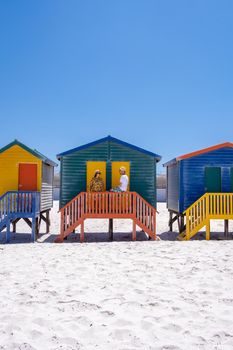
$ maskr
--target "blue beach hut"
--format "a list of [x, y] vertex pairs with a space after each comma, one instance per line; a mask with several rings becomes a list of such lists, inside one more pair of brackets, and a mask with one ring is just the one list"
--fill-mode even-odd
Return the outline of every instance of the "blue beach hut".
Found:
[[[223, 212], [224, 206], [220, 204], [224, 202], [223, 194], [232, 194], [233, 190], [233, 143], [227, 142], [184, 155], [175, 158], [165, 164], [167, 175], [167, 207], [170, 214], [169, 224], [171, 232], [173, 228], [173, 223], [177, 220], [180, 233], [186, 230], [184, 219], [187, 215], [186, 211], [196, 203], [199, 207], [197, 214], [201, 209], [204, 206], [203, 210], [207, 210], [207, 204], [213, 207], [213, 218], [217, 218], [218, 214], [222, 219], [226, 214], [226, 219], [231, 218], [231, 213]], [[222, 194], [222, 199], [217, 199], [216, 195], [211, 197], [210, 202], [207, 201], [205, 205], [197, 202], [206, 194]], [[230, 212], [230, 204], [228, 208]], [[205, 196], [208, 200], [208, 195]], [[194, 213], [189, 215], [194, 216]]]

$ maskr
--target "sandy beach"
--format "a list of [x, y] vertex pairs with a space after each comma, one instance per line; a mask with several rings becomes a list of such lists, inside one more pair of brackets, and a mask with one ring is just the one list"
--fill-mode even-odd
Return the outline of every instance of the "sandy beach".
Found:
[[[119, 220], [114, 225], [115, 234], [113, 243], [108, 241], [106, 220], [89, 221], [86, 225], [86, 243], [80, 245], [78, 235], [73, 235], [65, 244], [51, 244], [59, 229], [58, 203], [55, 201], [52, 216], [51, 234], [41, 236], [36, 244], [30, 243], [27, 226], [20, 223], [18, 227], [21, 233], [14, 236], [10, 244], [0, 246], [0, 259], [1, 263], [0, 276], [0, 349], [19, 349], [23, 350], [36, 349], [63, 349], [67, 350], [88, 349], [114, 349], [119, 350], [150, 349], [157, 350], [218, 349], [229, 350], [233, 349], [233, 300], [232, 283], [233, 279], [232, 252], [232, 241], [214, 240], [209, 241], [199, 240], [184, 242], [164, 240], [169, 238], [174, 239], [176, 235], [167, 233], [167, 223], [168, 217], [165, 204], [159, 204], [158, 232], [163, 240], [155, 242], [147, 240], [143, 232], [138, 232], [138, 242], [130, 242], [131, 222]], [[217, 222], [211, 226], [217, 238], [222, 228], [222, 223]]]

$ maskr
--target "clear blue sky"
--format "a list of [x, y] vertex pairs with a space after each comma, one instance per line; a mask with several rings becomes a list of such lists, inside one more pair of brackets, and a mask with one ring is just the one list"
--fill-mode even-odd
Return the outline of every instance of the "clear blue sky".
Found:
[[111, 135], [163, 155], [162, 162], [184, 153], [226, 141], [233, 141], [233, 0], [227, 0], [81, 0], [0, 0], [0, 108], [1, 130], [0, 147], [16, 138], [52, 158], [58, 153], [105, 136]]

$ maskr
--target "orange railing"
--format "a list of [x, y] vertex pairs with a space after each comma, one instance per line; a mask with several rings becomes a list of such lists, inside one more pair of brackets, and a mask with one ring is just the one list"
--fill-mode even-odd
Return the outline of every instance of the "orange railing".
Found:
[[87, 218], [130, 218], [134, 220], [137, 225], [138, 225], [152, 238], [156, 238], [156, 209], [135, 192], [100, 192], [98, 193], [82, 192], [74, 198], [62, 208], [60, 209], [61, 217], [61, 229], [60, 238], [63, 238], [68, 235]]

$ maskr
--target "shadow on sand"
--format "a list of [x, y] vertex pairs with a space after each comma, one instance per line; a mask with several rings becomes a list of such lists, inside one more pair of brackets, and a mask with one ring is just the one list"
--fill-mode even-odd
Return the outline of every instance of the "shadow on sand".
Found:
[[[174, 232], [169, 231], [159, 234], [158, 236], [161, 240], [168, 241], [176, 241], [179, 234], [178, 232]], [[222, 232], [211, 232], [210, 239], [211, 240], [231, 240], [232, 238], [232, 234], [230, 233], [229, 232], [229, 236], [226, 238]], [[190, 241], [205, 240], [206, 240], [206, 235], [205, 231], [201, 231], [195, 235]]]
[[[113, 240], [109, 239], [109, 233], [91, 232], [85, 232], [85, 243], [92, 243], [103, 242], [107, 243], [116, 242], [128, 242], [132, 241], [132, 232], [114, 232], [113, 236]], [[10, 244], [22, 244], [31, 243], [31, 233], [11, 233]], [[36, 241], [38, 243], [53, 243], [58, 236], [54, 234], [40, 234]], [[71, 233], [68, 237], [63, 243], [80, 243], [80, 233]], [[137, 231], [137, 241], [148, 241], [148, 236], [142, 231]], [[0, 244], [5, 244], [5, 231], [0, 234]]]
[[[31, 233], [11, 233], [10, 240], [9, 244], [19, 244], [32, 243], [31, 238]], [[5, 244], [6, 235], [5, 232], [1, 232], [0, 235], [0, 244]]]
[[[113, 240], [109, 239], [109, 233], [91, 232], [85, 232], [85, 243], [96, 243], [100, 242], [104, 243], [119, 242], [132, 242], [132, 232], [114, 232], [113, 236]], [[31, 243], [31, 233], [11, 233], [11, 238], [9, 244], [22, 244]], [[166, 231], [158, 235], [159, 239], [163, 241], [176, 241], [178, 234], [177, 232]], [[40, 234], [36, 241], [38, 243], [53, 243], [58, 236], [54, 234]], [[233, 238], [232, 234], [230, 233], [227, 239], [222, 232], [211, 232], [211, 240], [232, 240]], [[72, 233], [63, 243], [80, 243], [80, 233]], [[142, 231], [137, 231], [137, 241], [149, 241], [147, 234]], [[205, 231], [201, 231], [190, 240], [192, 241], [201, 240], [205, 240]], [[5, 232], [0, 232], [0, 244], [5, 244]]]
[[[113, 240], [109, 240], [109, 234], [107, 233], [93, 232], [85, 232], [85, 243], [96, 243], [100, 242], [104, 243], [119, 242], [131, 242], [132, 240], [132, 233], [130, 232], [114, 232], [113, 236]], [[68, 236], [66, 240], [64, 240], [64, 243], [80, 243], [80, 233], [73, 233]], [[142, 231], [138, 232], [137, 233], [137, 241], [148, 241], [148, 236]], [[53, 243], [54, 241], [57, 237], [57, 235], [50, 235], [42, 242], [45, 243]]]

